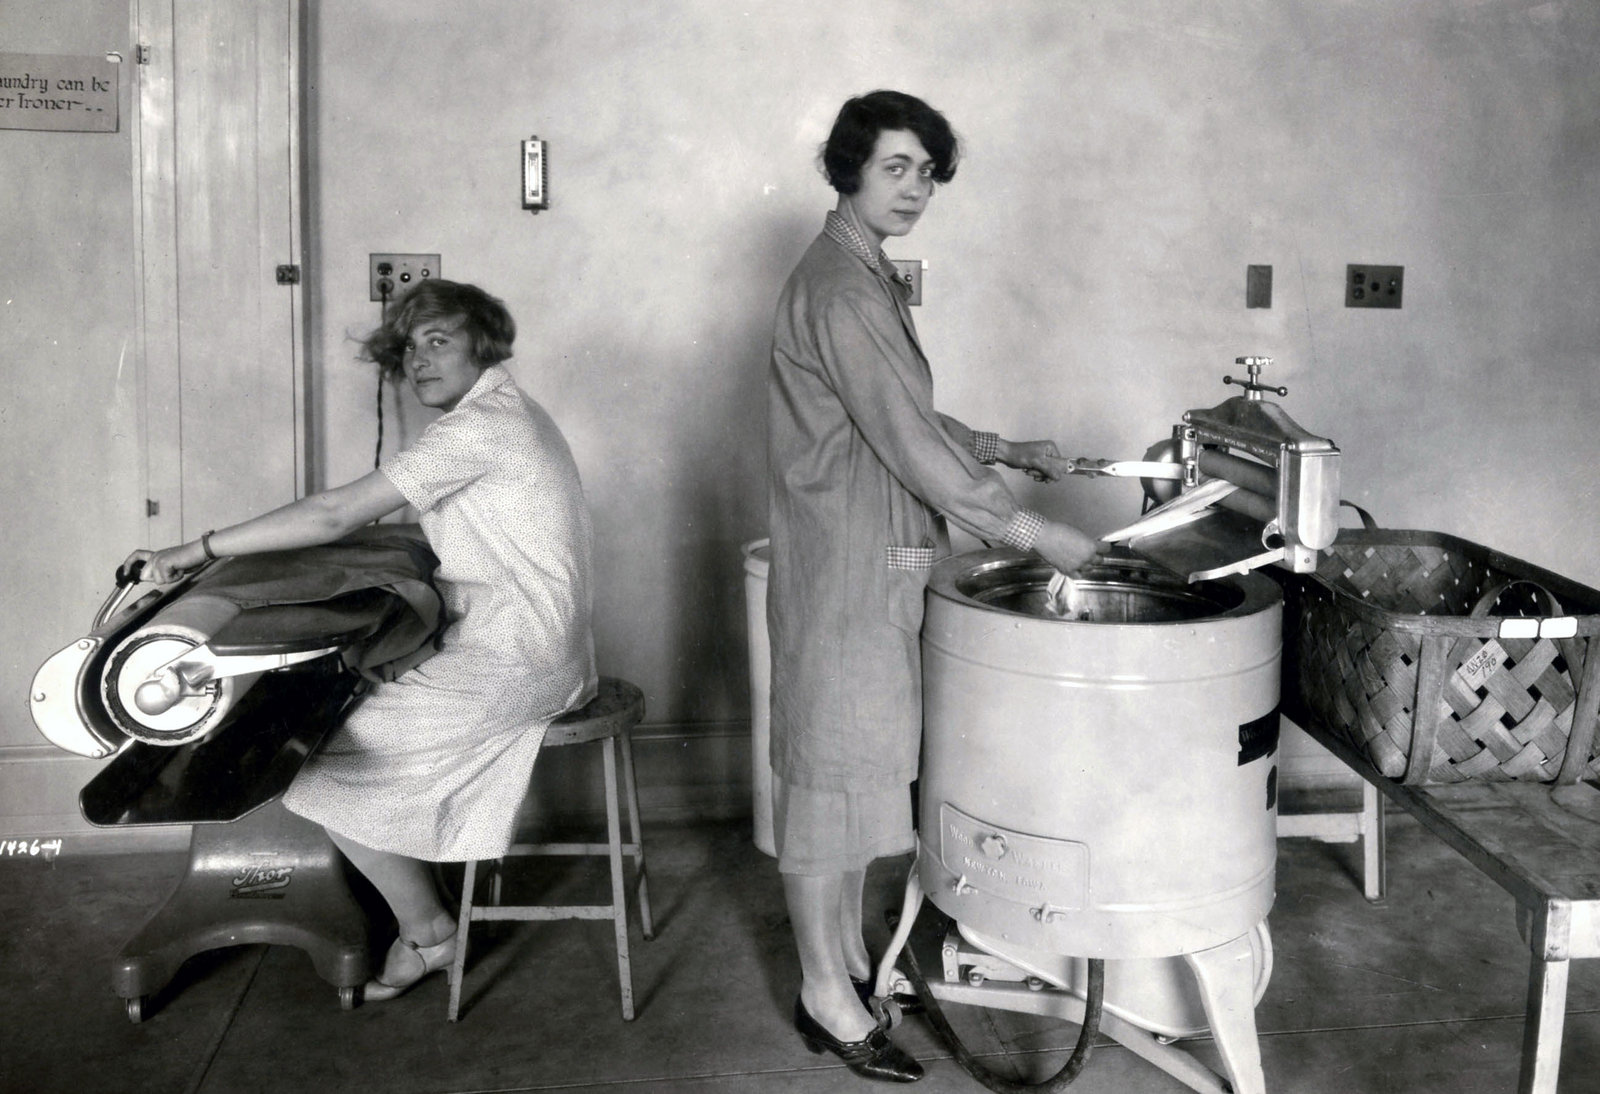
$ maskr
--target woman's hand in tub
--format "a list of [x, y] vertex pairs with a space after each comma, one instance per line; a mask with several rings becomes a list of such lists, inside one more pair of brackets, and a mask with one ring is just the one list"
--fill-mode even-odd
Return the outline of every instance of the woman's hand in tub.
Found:
[[1034, 541], [1033, 550], [1062, 573], [1073, 574], [1095, 558], [1099, 551], [1098, 543], [1071, 525], [1047, 520], [1041, 527]]

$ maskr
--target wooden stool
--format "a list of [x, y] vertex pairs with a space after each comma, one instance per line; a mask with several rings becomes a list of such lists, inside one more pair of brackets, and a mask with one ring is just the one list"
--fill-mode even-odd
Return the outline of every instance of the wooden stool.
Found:
[[[644, 716], [644, 696], [637, 686], [617, 678], [600, 677], [597, 697], [580, 709], [559, 718], [549, 726], [542, 748], [598, 741], [603, 745], [608, 843], [515, 843], [505, 857], [538, 855], [609, 856], [611, 877], [611, 903], [602, 905], [500, 905], [502, 859], [496, 861], [490, 904], [476, 907], [473, 902], [477, 862], [465, 863], [458, 927], [459, 944], [451, 973], [447, 1019], [457, 1021], [471, 922], [491, 920], [543, 921], [565, 919], [611, 919], [614, 925], [623, 1018], [630, 1021], [635, 1017], [628, 942], [627, 903], [623, 877], [623, 855], [634, 857], [637, 898], [644, 939], [653, 939], [654, 932], [648, 897], [631, 742], [631, 730]], [[622, 789], [627, 797], [631, 842], [622, 843], [618, 803], [617, 742], [621, 744]]]

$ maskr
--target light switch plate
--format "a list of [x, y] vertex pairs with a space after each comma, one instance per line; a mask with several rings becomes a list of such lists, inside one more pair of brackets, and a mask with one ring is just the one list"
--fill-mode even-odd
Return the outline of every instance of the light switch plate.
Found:
[[920, 305], [922, 301], [922, 286], [925, 264], [924, 260], [890, 259], [891, 263], [895, 268], [897, 277], [911, 288], [910, 305]]

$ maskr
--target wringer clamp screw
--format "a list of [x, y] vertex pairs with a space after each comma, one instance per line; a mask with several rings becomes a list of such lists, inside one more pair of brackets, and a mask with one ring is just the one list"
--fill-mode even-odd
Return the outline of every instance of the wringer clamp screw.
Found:
[[1260, 400], [1262, 392], [1269, 392], [1282, 397], [1287, 396], [1288, 388], [1280, 386], [1263, 385], [1258, 382], [1262, 369], [1273, 362], [1271, 358], [1262, 356], [1244, 356], [1236, 358], [1235, 364], [1246, 366], [1248, 374], [1248, 380], [1237, 379], [1230, 375], [1224, 375], [1224, 385], [1241, 385], [1246, 391], [1246, 397], [1251, 400]]

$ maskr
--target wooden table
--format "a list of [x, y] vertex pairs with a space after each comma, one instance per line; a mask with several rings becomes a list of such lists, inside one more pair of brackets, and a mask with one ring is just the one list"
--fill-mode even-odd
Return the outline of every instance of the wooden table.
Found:
[[1600, 792], [1583, 783], [1553, 793], [1549, 783], [1476, 782], [1420, 787], [1407, 786], [1382, 775], [1310, 713], [1286, 700], [1283, 714], [1358, 774], [1468, 860], [1516, 900], [1518, 929], [1532, 950], [1518, 1094], [1556, 1094], [1570, 960], [1600, 957]]

